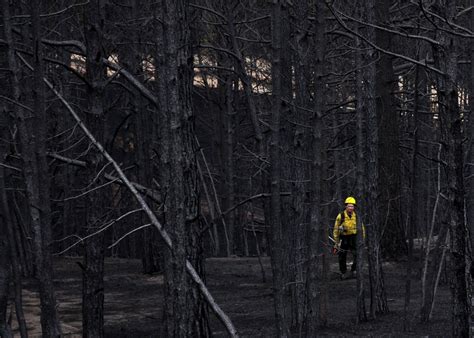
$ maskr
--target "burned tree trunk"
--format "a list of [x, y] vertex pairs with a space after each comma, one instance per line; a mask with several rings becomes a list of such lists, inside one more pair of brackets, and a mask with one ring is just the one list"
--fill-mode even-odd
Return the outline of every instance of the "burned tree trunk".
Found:
[[[371, 293], [370, 314], [373, 319], [377, 313], [386, 313], [388, 308], [384, 286], [384, 279], [381, 261], [380, 242], [381, 228], [382, 222], [380, 217], [379, 200], [379, 156], [378, 152], [379, 138], [378, 120], [375, 97], [376, 92], [375, 87], [375, 67], [372, 63], [375, 56], [375, 52], [371, 47], [362, 55], [362, 61], [365, 67], [362, 73], [362, 83], [357, 84], [361, 87], [361, 93], [362, 97], [358, 97], [358, 101], [360, 105], [359, 109], [366, 113], [366, 137], [367, 141], [366, 148], [366, 175], [365, 190], [367, 194], [366, 215], [367, 241], [368, 246], [369, 264], [370, 286]], [[366, 20], [366, 22], [373, 22], [374, 18], [375, 5], [373, 0], [366, 0], [364, 3], [364, 14], [361, 20]], [[374, 28], [370, 27], [366, 27], [364, 31], [367, 41], [375, 41]]]
[[164, 253], [165, 299], [164, 306], [164, 334], [168, 336], [209, 336], [206, 311], [203, 311], [201, 296], [186, 273], [186, 260], [188, 256], [194, 266], [203, 266], [199, 253], [198, 228], [198, 194], [195, 140], [191, 102], [192, 66], [192, 59], [190, 47], [190, 31], [188, 19], [188, 1], [163, 0], [160, 15], [162, 20], [161, 33], [158, 43], [162, 46], [163, 54], [158, 50], [158, 60], [159, 95], [162, 111], [160, 117], [160, 165], [163, 171], [160, 178], [162, 188], [166, 193], [164, 213], [166, 228], [175, 246], [173, 250], [167, 249]]
[[[86, 47], [86, 78], [88, 82], [87, 93], [87, 102], [86, 121], [91, 131], [99, 142], [103, 144], [104, 136], [104, 116], [103, 99], [106, 70], [102, 60], [107, 57], [104, 48], [103, 35], [105, 15], [105, 0], [92, 0], [85, 9], [85, 19], [84, 32]], [[100, 232], [86, 240], [85, 246], [82, 296], [83, 332], [83, 337], [104, 337], [104, 315], [103, 311], [104, 303], [104, 259], [105, 255], [104, 240], [104, 233]], [[85, 230], [87, 235], [98, 231], [105, 222], [105, 206], [103, 190], [90, 191], [87, 195], [86, 221]], [[90, 183], [94, 182], [104, 163], [102, 155], [91, 149], [87, 156], [87, 178]]]
[[310, 219], [308, 227], [307, 256], [308, 261], [307, 268], [307, 297], [306, 334], [308, 336], [316, 336], [320, 317], [319, 309], [320, 309], [322, 282], [324, 246], [320, 245], [325, 233], [322, 220], [322, 161], [323, 153], [322, 149], [323, 145], [322, 138], [322, 120], [324, 105], [324, 84], [323, 80], [324, 60], [324, 6], [318, 2], [315, 8], [316, 14], [315, 27], [314, 25], [315, 42], [314, 51], [316, 52], [315, 63], [315, 76], [314, 80], [315, 86], [313, 113], [311, 117], [311, 125], [312, 129], [311, 140], [311, 187], [310, 185], [311, 198]]
[[272, 117], [271, 123], [272, 129], [270, 145], [270, 189], [271, 193], [270, 204], [271, 216], [270, 220], [271, 226], [271, 257], [273, 276], [274, 298], [274, 303], [277, 331], [277, 335], [282, 336], [289, 335], [288, 317], [286, 312], [285, 295], [285, 276], [283, 263], [285, 254], [283, 250], [284, 241], [281, 217], [281, 200], [280, 191], [281, 169], [280, 130], [280, 122], [282, 106], [282, 86], [281, 79], [282, 75], [281, 62], [282, 52], [281, 47], [282, 31], [281, 27], [282, 5], [282, 1], [277, 1], [273, 4], [272, 21]]
[[[308, 264], [300, 264], [308, 259], [307, 241], [309, 208], [305, 206], [307, 185], [304, 181], [309, 173], [307, 162], [301, 159], [307, 158], [310, 139], [307, 127], [313, 104], [310, 99], [310, 84], [312, 80], [311, 67], [312, 49], [314, 45], [307, 35], [312, 25], [309, 13], [312, 8], [309, 3], [304, 1], [295, 4], [295, 18], [288, 14], [288, 18], [294, 30], [290, 31], [291, 41], [287, 41], [287, 48], [293, 44], [294, 48], [293, 59], [295, 76], [294, 87], [295, 96], [293, 100], [291, 95], [287, 95], [286, 99], [290, 101], [292, 106], [289, 111], [288, 119], [295, 123], [287, 123], [288, 142], [289, 154], [290, 158], [287, 162], [287, 179], [292, 181], [285, 184], [285, 191], [290, 191], [292, 196], [287, 199], [288, 208], [284, 208], [286, 212], [285, 218], [290, 236], [291, 242], [289, 243], [290, 257], [289, 262], [291, 277], [294, 282], [290, 285], [292, 312], [292, 326], [298, 328], [298, 332], [304, 332], [303, 324], [308, 312], [306, 307], [307, 301], [306, 283], [297, 283], [307, 280]], [[315, 315], [322, 312], [316, 311]], [[292, 80], [286, 82], [291, 84]]]
[[[400, 253], [405, 251], [403, 227], [401, 225], [400, 195], [400, 165], [398, 113], [394, 101], [393, 92], [395, 92], [396, 80], [393, 69], [391, 56], [381, 53], [376, 64], [375, 89], [375, 96], [379, 134], [378, 143], [378, 155], [379, 217], [381, 231], [384, 235], [380, 238], [383, 254], [393, 257], [398, 257]], [[390, 1], [381, 1], [374, 9], [377, 24], [385, 27], [390, 25]], [[391, 34], [383, 30], [375, 30], [376, 45], [388, 51], [392, 43]]]
[[[464, 161], [463, 146], [462, 116], [458, 106], [458, 93], [456, 85], [458, 74], [457, 66], [459, 49], [458, 37], [441, 30], [438, 32], [441, 48], [435, 50], [434, 56], [435, 64], [445, 73], [438, 77], [438, 84], [437, 89], [440, 105], [439, 117], [441, 132], [441, 143], [445, 161], [444, 170], [447, 183], [445, 194], [446, 198], [447, 218], [450, 232], [448, 261], [450, 273], [450, 284], [452, 296], [452, 335], [458, 337], [469, 337], [470, 302], [468, 298], [468, 287], [466, 275], [466, 263], [467, 241], [468, 235], [465, 222], [465, 206], [463, 166]], [[438, 7], [447, 10], [444, 14], [449, 18], [456, 18], [456, 3], [451, 1], [437, 0]]]
[[[152, 147], [156, 133], [155, 132], [155, 118], [143, 99], [138, 90], [134, 90], [133, 95], [130, 102], [135, 121], [136, 158], [137, 164], [137, 174], [138, 182], [146, 187], [153, 187], [153, 174]], [[146, 274], [151, 274], [161, 270], [160, 261], [160, 245], [159, 236], [155, 228], [144, 228], [138, 240], [142, 262], [142, 271]], [[141, 46], [143, 32], [140, 31], [140, 26], [134, 28], [130, 38], [132, 43], [138, 44], [136, 48], [130, 50], [129, 46], [125, 46], [123, 53], [135, 74], [140, 74], [143, 70], [143, 60], [147, 57], [146, 48]], [[142, 8], [144, 1], [132, 0], [130, 16], [132, 22], [139, 22], [141, 16], [146, 9]], [[136, 217], [136, 221], [141, 225], [146, 223], [146, 216], [141, 214]]]
[[409, 331], [409, 310], [411, 299], [411, 285], [413, 262], [413, 241], [415, 233], [415, 227], [417, 218], [418, 206], [418, 192], [419, 188], [418, 173], [418, 167], [417, 162], [419, 142], [418, 143], [419, 127], [419, 92], [418, 87], [419, 75], [419, 67], [417, 64], [415, 71], [415, 81], [413, 116], [413, 143], [412, 155], [410, 163], [410, 184], [411, 188], [410, 195], [410, 206], [406, 232], [408, 244], [407, 249], [407, 267], [405, 291], [404, 317], [405, 329]]
[[[469, 54], [470, 54], [471, 66], [469, 84], [469, 109], [467, 134], [468, 142], [466, 143], [467, 149], [467, 169], [465, 175], [467, 177], [466, 184], [466, 212], [468, 228], [470, 233], [471, 247], [472, 251], [474, 247], [474, 61], [474, 43], [471, 43]], [[471, 24], [470, 29], [474, 32], [474, 11], [471, 9]], [[471, 278], [474, 279], [473, 253], [471, 251]], [[474, 6], [474, 0], [470, 1], [471, 6]]]
[[[359, 201], [358, 204], [357, 231], [357, 251], [358, 255], [357, 264], [357, 321], [362, 322], [367, 320], [366, 302], [365, 299], [366, 289], [364, 281], [363, 268], [364, 268], [365, 240], [363, 237], [363, 224], [364, 214], [360, 211], [365, 207], [367, 209], [365, 194], [365, 180], [364, 176], [365, 168], [364, 156], [365, 150], [365, 141], [363, 132], [366, 120], [366, 115], [360, 104], [357, 110], [356, 125], [357, 160], [356, 165], [357, 175], [356, 190]], [[363, 96], [362, 86], [358, 85], [363, 82], [362, 69], [359, 69], [356, 74], [357, 89], [356, 94], [358, 100], [361, 100]], [[360, 52], [357, 52], [356, 59], [356, 64], [359, 68], [362, 64], [362, 56]], [[361, 49], [361, 43], [360, 39], [357, 39], [357, 47]]]
[[[10, 280], [11, 276], [10, 269], [10, 256], [8, 250], [8, 244], [7, 239], [4, 235], [0, 240], [0, 332], [6, 332], [9, 330], [8, 325], [7, 316]], [[3, 233], [7, 233], [7, 227], [9, 227], [8, 220], [3, 210], [1, 210], [0, 215], [0, 229]], [[3, 174], [4, 168], [0, 166], [0, 180], [2, 180], [2, 183], [0, 183], [0, 188], [4, 188], [3, 183]], [[0, 197], [0, 201], [3, 206], [3, 198]], [[4, 190], [2, 189], [1, 194]], [[12, 245], [15, 243], [11, 243]]]

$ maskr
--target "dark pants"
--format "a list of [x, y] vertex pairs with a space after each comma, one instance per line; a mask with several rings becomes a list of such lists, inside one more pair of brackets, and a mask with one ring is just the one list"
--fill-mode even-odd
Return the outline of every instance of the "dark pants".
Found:
[[351, 267], [351, 271], [356, 271], [357, 265], [357, 235], [356, 234], [352, 235], [340, 235], [341, 243], [341, 249], [338, 254], [339, 262], [339, 268], [341, 273], [343, 274], [347, 272], [346, 260], [348, 251], [351, 251], [353, 255], [353, 263]]

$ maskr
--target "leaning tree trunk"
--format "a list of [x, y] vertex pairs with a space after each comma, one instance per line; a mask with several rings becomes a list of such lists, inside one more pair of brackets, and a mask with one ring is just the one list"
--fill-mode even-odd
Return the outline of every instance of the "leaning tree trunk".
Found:
[[[51, 216], [48, 165], [46, 159], [46, 125], [44, 87], [42, 80], [43, 76], [43, 66], [40, 28], [40, 1], [31, 1], [32, 32], [34, 57], [33, 96], [33, 103], [35, 108], [33, 112], [28, 112], [21, 106], [13, 104], [13, 110], [15, 114], [22, 154], [23, 166], [23, 174], [25, 181], [26, 193], [34, 238], [33, 242], [35, 255], [36, 275], [39, 285], [39, 291], [41, 306], [41, 323], [43, 336], [52, 337], [60, 336], [60, 325], [56, 307], [56, 300], [52, 281], [53, 277], [52, 257], [50, 252], [51, 234]], [[20, 102], [21, 97], [19, 77], [19, 68], [15, 59], [9, 3], [8, 1], [2, 1], [5, 38], [8, 50], [8, 66], [11, 72], [12, 99], [16, 102]]]
[[[86, 123], [99, 142], [103, 144], [104, 134], [104, 120], [103, 95], [106, 72], [102, 59], [107, 57], [104, 50], [103, 41], [103, 36], [105, 16], [105, 0], [92, 0], [85, 9], [85, 17], [84, 33], [86, 45], [86, 78], [88, 82], [87, 99]], [[104, 337], [104, 314], [103, 310], [104, 304], [104, 259], [105, 255], [104, 240], [104, 232], [100, 232], [86, 240], [85, 245], [83, 280], [83, 288], [82, 292], [83, 298], [82, 308], [83, 320], [83, 337]], [[101, 188], [100, 190], [90, 191], [87, 196], [86, 220], [85, 233], [90, 234], [97, 231], [105, 222], [104, 216], [105, 212], [104, 194]], [[88, 154], [87, 180], [93, 182], [104, 163], [102, 155], [91, 149]]]

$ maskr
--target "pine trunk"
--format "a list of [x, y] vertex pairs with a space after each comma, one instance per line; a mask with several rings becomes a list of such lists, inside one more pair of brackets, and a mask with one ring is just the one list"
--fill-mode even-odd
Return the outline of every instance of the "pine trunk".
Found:
[[314, 81], [316, 90], [314, 94], [314, 111], [311, 118], [311, 125], [312, 129], [311, 140], [311, 186], [310, 219], [308, 229], [308, 241], [307, 245], [308, 251], [307, 292], [307, 301], [308, 307], [306, 321], [306, 336], [316, 336], [320, 317], [322, 277], [323, 271], [323, 247], [320, 242], [326, 237], [322, 228], [322, 210], [321, 206], [322, 202], [322, 149], [323, 145], [322, 138], [322, 120], [324, 105], [324, 84], [323, 80], [324, 60], [324, 37], [325, 33], [324, 18], [324, 7], [321, 3], [317, 2], [315, 6], [316, 17], [314, 29], [315, 39], [314, 51], [316, 52]]
[[[375, 87], [376, 80], [375, 67], [372, 63], [375, 57], [375, 51], [370, 48], [363, 54], [362, 61], [365, 67], [362, 73], [362, 83], [358, 85], [362, 87], [362, 97], [357, 98], [361, 105], [360, 109], [366, 113], [366, 137], [367, 141], [366, 164], [366, 174], [367, 210], [366, 217], [367, 240], [369, 260], [369, 270], [371, 295], [370, 312], [371, 317], [375, 318], [377, 313], [384, 313], [388, 312], [388, 308], [384, 286], [384, 278], [382, 268], [380, 246], [380, 240], [382, 221], [380, 217], [379, 198], [379, 155], [378, 150], [379, 140], [378, 117], [376, 107], [376, 102], [374, 96], [376, 92]], [[374, 17], [375, 9], [373, 0], [366, 0], [364, 8], [365, 17], [363, 19], [367, 22], [374, 22]], [[369, 41], [375, 41], [374, 28], [367, 26], [365, 35]]]
[[281, 215], [281, 198], [280, 194], [281, 166], [280, 139], [280, 122], [282, 105], [281, 62], [281, 43], [282, 32], [281, 28], [282, 4], [280, 0], [273, 3], [272, 22], [272, 114], [271, 124], [272, 128], [270, 146], [270, 190], [271, 194], [270, 203], [271, 247], [271, 259], [273, 275], [274, 297], [274, 305], [277, 334], [279, 336], [288, 336], [289, 332], [288, 317], [287, 318], [285, 299], [285, 283], [283, 265], [284, 254], [283, 250], [284, 242]]
[[[102, 59], [107, 58], [103, 45], [103, 36], [105, 13], [105, 0], [93, 0], [87, 6], [85, 13], [85, 20], [84, 33], [86, 45], [86, 77], [89, 84], [87, 91], [87, 98], [86, 123], [98, 142], [103, 143], [104, 139], [104, 104], [103, 99], [104, 91], [103, 84], [105, 79], [106, 71]], [[83, 323], [83, 337], [104, 337], [104, 263], [105, 253], [104, 232], [100, 232], [88, 239], [85, 243], [83, 280], [83, 301], [82, 305]], [[87, 235], [96, 232], [105, 224], [105, 206], [103, 190], [96, 190], [88, 193], [86, 204], [86, 222], [85, 231]], [[88, 167], [86, 169], [88, 182], [94, 182], [104, 163], [102, 155], [97, 153], [95, 149], [89, 152], [87, 156]]]
[[[398, 114], [393, 94], [396, 89], [396, 80], [393, 69], [392, 57], [384, 53], [380, 53], [376, 62], [375, 95], [378, 127], [379, 131], [378, 146], [379, 203], [378, 207], [383, 236], [380, 240], [385, 256], [397, 257], [405, 251], [404, 241], [405, 237], [401, 223], [401, 213], [399, 196], [401, 196], [400, 185], [400, 172], [399, 129]], [[386, 27], [390, 26], [390, 1], [380, 1], [375, 8], [375, 19], [378, 25]], [[375, 30], [375, 37], [377, 46], [389, 51], [392, 44], [392, 35], [384, 30]]]
[[207, 313], [203, 308], [201, 296], [186, 272], [186, 258], [203, 272], [202, 258], [199, 254], [200, 249], [198, 235], [199, 231], [197, 227], [198, 210], [197, 170], [193, 114], [191, 106], [192, 62], [190, 46], [190, 31], [188, 19], [188, 1], [162, 0], [162, 29], [161, 42], [164, 53], [160, 55], [158, 71], [160, 80], [159, 89], [160, 101], [165, 119], [160, 123], [164, 125], [160, 130], [160, 149], [162, 155], [160, 160], [164, 170], [161, 185], [167, 193], [164, 212], [166, 228], [174, 244], [173, 250], [165, 250], [164, 255], [165, 298], [164, 307], [164, 335], [169, 336], [181, 337], [192, 336], [208, 336]]

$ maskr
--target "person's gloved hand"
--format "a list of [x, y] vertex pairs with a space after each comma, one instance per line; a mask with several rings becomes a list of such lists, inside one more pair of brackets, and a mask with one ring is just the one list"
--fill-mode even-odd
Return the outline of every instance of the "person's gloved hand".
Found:
[[332, 253], [335, 255], [339, 252], [340, 248], [340, 244], [338, 243], [337, 243], [333, 246]]

